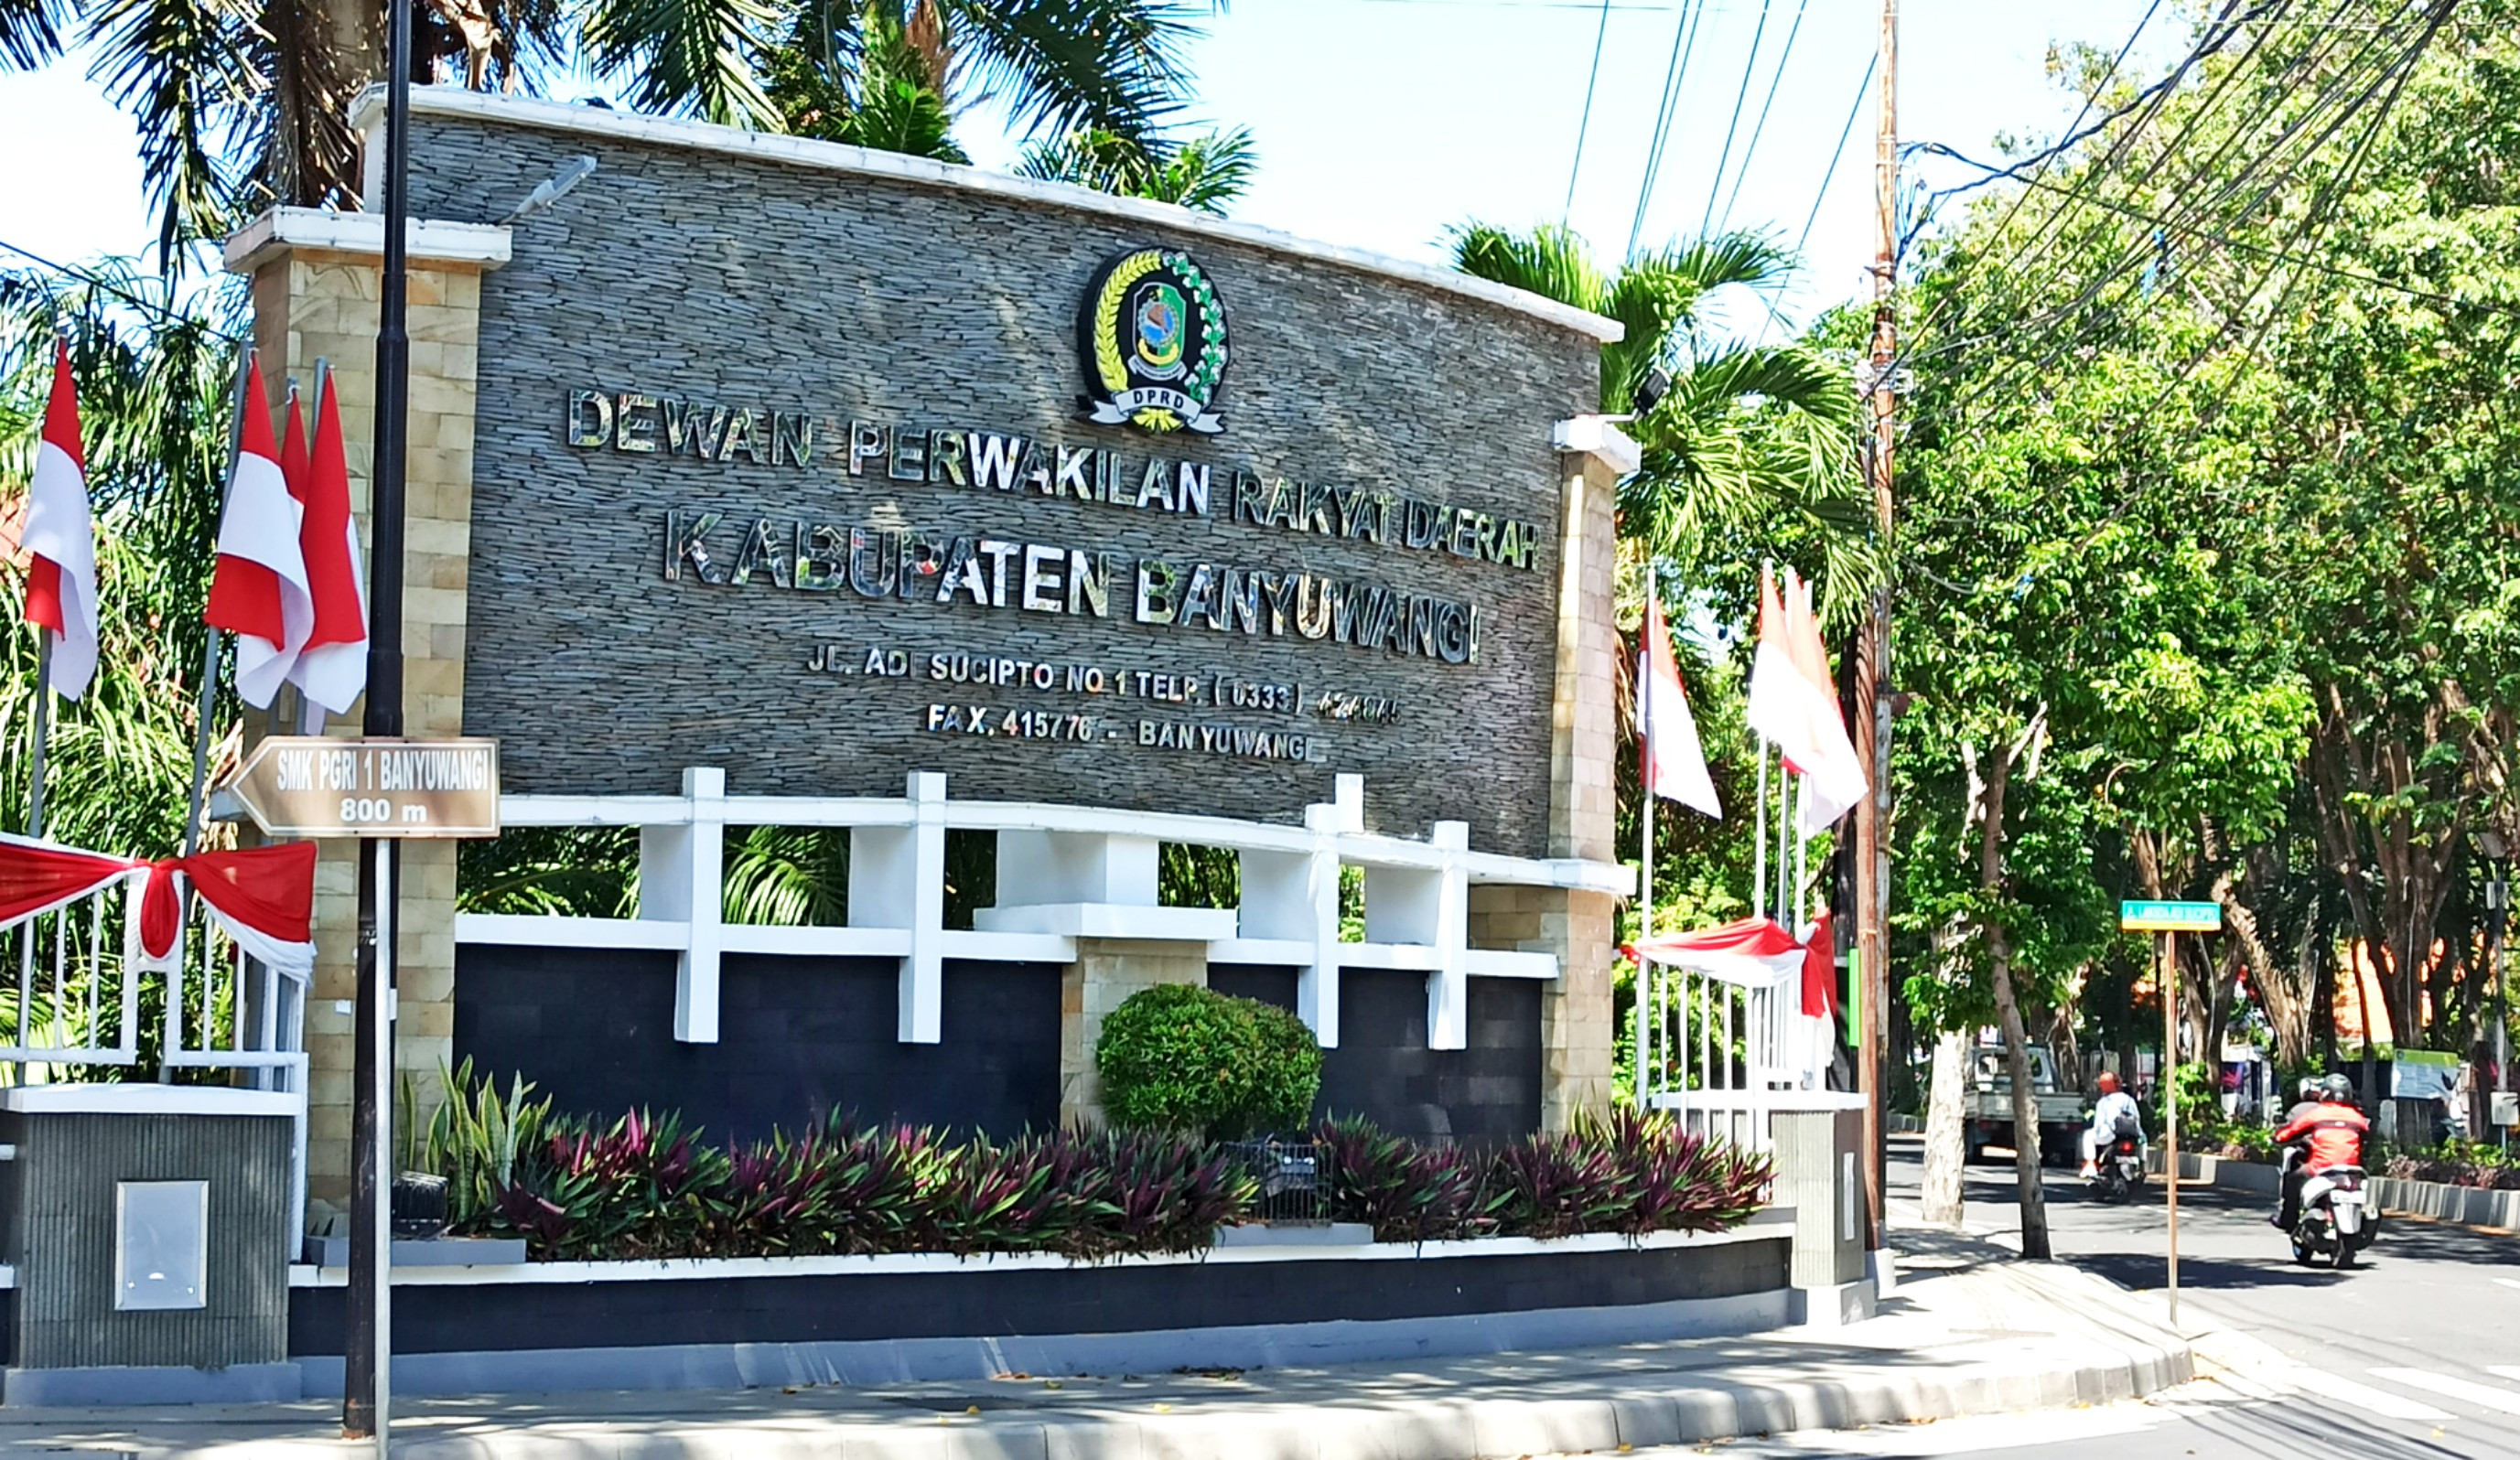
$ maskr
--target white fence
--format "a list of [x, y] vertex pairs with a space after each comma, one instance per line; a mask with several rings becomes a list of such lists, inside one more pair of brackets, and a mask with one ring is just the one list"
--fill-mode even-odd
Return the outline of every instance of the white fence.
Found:
[[[178, 881], [185, 913], [173, 949], [162, 964], [146, 957], [140, 941], [141, 904], [150, 871], [138, 867], [73, 902], [0, 930], [0, 967], [15, 971], [15, 985], [1, 1005], [0, 1080], [20, 1085], [93, 1077], [107, 1067], [133, 1068], [153, 1053], [163, 1083], [177, 1070], [231, 1070], [246, 1086], [291, 1097], [293, 1108], [290, 1251], [304, 1223], [307, 1060], [303, 1039], [306, 988], [298, 981], [247, 956]], [[145, 1038], [154, 1025], [156, 1049], [145, 1049]]]
[[[1429, 1047], [1465, 1046], [1467, 978], [1555, 979], [1559, 962], [1549, 951], [1471, 947], [1468, 901], [1472, 885], [1516, 885], [1628, 895], [1634, 880], [1627, 867], [1576, 859], [1521, 859], [1468, 850], [1466, 823], [1438, 822], [1424, 841], [1365, 832], [1362, 777], [1339, 775], [1335, 801], [1308, 808], [1302, 825], [1032, 803], [948, 800], [942, 774], [914, 773], [900, 798], [727, 796], [722, 770], [687, 770], [682, 796], [504, 796], [505, 825], [640, 827], [639, 915], [629, 918], [459, 913], [458, 943], [669, 951], [678, 955], [675, 1038], [690, 1042], [717, 1040], [719, 963], [726, 952], [803, 956], [855, 955], [900, 961], [900, 1041], [939, 1040], [945, 958], [1071, 963], [1079, 939], [1204, 942], [1210, 962], [1286, 965], [1299, 969], [1298, 1011], [1324, 1046], [1336, 1045], [1339, 971], [1363, 967], [1418, 972], [1427, 976]], [[748, 825], [845, 828], [850, 839], [846, 926], [732, 925], [722, 919], [724, 828]], [[1156, 871], [1163, 842], [1228, 849], [1240, 861], [1240, 906], [1227, 909], [1159, 906]], [[945, 835], [949, 829], [994, 832], [998, 847], [996, 906], [979, 909], [970, 930], [944, 927]], [[1341, 942], [1340, 870], [1351, 865], [1364, 871], [1365, 942]]]
[[1822, 1089], [1810, 1040], [1834, 1038], [1833, 1031], [1801, 1014], [1799, 982], [1732, 978], [1648, 961], [1639, 967], [1637, 1099], [1643, 1108], [1672, 1111], [1686, 1128], [1759, 1152], [1773, 1148], [1773, 1117], [1777, 1112], [1855, 1108], [1863, 1103], [1861, 1094]]

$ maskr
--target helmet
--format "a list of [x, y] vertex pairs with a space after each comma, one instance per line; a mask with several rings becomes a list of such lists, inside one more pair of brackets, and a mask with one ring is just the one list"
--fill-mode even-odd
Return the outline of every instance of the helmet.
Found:
[[2298, 1091], [2300, 1097], [2306, 1099], [2316, 1099], [2322, 1093], [2323, 1082], [2318, 1076], [2304, 1077], [2299, 1083]]
[[2354, 1086], [2350, 1080], [2342, 1074], [2333, 1074], [2326, 1077], [2321, 1084], [2321, 1091], [2327, 1098], [2341, 1102], [2350, 1102], [2354, 1095]]
[[2103, 1070], [2096, 1078], [2096, 1087], [2103, 1093], [2113, 1093], [2120, 1089], [2120, 1079], [2114, 1072]]

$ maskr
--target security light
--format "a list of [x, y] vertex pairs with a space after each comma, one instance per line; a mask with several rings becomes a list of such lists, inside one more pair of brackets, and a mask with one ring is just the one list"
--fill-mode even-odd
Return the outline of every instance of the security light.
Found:
[[565, 164], [551, 177], [538, 184], [517, 209], [498, 221], [502, 225], [510, 225], [550, 206], [597, 170], [599, 164], [592, 155], [579, 155]]

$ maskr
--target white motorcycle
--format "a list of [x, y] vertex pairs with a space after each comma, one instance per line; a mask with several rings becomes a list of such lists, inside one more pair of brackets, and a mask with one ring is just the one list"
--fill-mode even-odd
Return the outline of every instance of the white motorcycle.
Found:
[[2360, 1252], [2376, 1237], [2376, 1217], [2366, 1209], [2365, 1173], [2360, 1167], [2331, 1167], [2308, 1176], [2301, 1192], [2301, 1215], [2290, 1236], [2295, 1260], [2305, 1265], [2315, 1265], [2323, 1256], [2337, 1271], [2351, 1267]]

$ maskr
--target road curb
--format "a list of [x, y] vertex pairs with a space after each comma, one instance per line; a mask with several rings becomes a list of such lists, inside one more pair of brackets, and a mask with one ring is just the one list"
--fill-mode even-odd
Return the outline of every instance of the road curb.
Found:
[[1469, 1460], [1691, 1443], [1747, 1435], [1922, 1421], [2128, 1401], [2190, 1380], [2194, 1363], [2188, 1348], [2117, 1337], [2113, 1357], [2075, 1365], [1962, 1368], [1957, 1371], [1762, 1383], [1704, 1380], [1664, 1392], [1527, 1400], [1490, 1398], [1353, 1405], [1256, 1415], [1247, 1410], [1022, 1419], [952, 1416], [935, 1425], [832, 1424], [809, 1431], [693, 1427], [644, 1434], [533, 1431], [434, 1438], [395, 1446], [403, 1460], [685, 1460], [742, 1456], [749, 1460]]

